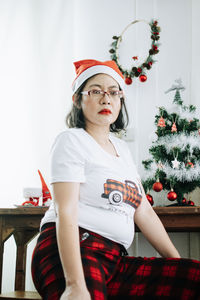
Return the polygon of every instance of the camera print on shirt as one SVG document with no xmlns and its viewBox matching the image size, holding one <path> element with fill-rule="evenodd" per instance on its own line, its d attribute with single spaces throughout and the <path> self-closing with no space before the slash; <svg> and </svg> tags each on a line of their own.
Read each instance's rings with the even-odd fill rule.
<svg viewBox="0 0 200 300">
<path fill-rule="evenodd" d="M 141 202 L 142 197 L 142 193 L 141 190 L 139 191 L 138 187 L 133 181 L 125 180 L 125 183 L 111 179 L 107 179 L 105 184 L 104 182 L 104 193 L 100 196 L 108 199 L 109 203 L 115 205 L 119 205 L 124 202 L 130 205 L 136 209 L 139 205 Z"/>
</svg>

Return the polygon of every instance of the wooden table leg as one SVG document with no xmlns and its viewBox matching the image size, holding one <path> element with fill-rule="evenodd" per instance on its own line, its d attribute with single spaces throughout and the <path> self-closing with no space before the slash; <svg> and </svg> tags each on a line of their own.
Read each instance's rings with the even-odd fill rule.
<svg viewBox="0 0 200 300">
<path fill-rule="evenodd" d="M 0 294 L 2 290 L 2 276 L 3 262 L 3 256 L 4 244 L 1 240 L 0 243 L 1 243 L 0 246 Z"/>
<path fill-rule="evenodd" d="M 3 252 L 4 248 L 3 237 L 3 230 L 2 217 L 0 217 L 0 292 L 1 294 L 2 284 L 2 276 L 3 260 Z"/>
<path fill-rule="evenodd" d="M 14 236 L 17 247 L 16 266 L 15 286 L 15 290 L 25 290 L 25 284 L 26 266 L 26 262 L 27 244 L 38 234 L 38 230 L 23 230 L 23 229 L 14 232 Z"/>
<path fill-rule="evenodd" d="M 2 290 L 2 277 L 3 265 L 3 261 L 4 245 L 5 241 L 13 234 L 14 229 L 12 228 L 7 228 L 7 229 L 2 225 L 4 225 L 3 218 L 4 217 L 0 216 L 0 294 Z"/>
</svg>

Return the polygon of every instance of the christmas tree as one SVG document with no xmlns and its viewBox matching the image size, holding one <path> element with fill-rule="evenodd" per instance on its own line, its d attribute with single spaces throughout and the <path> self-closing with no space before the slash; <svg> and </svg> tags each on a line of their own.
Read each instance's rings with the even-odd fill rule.
<svg viewBox="0 0 200 300">
<path fill-rule="evenodd" d="M 142 182 L 149 201 L 153 206 L 153 199 L 150 193 L 152 189 L 157 192 L 164 190 L 168 191 L 167 198 L 171 201 L 176 201 L 171 205 L 194 205 L 194 202 L 186 200 L 186 195 L 192 192 L 195 188 L 200 187 L 200 124 L 196 112 L 196 107 L 192 105 L 184 105 L 179 92 L 185 90 L 180 79 L 175 81 L 175 83 L 166 93 L 173 91 L 175 91 L 175 94 L 173 102 L 173 108 L 172 112 L 167 111 L 167 109 L 163 107 L 159 107 L 159 113 L 155 116 L 156 134 L 156 138 L 149 150 L 151 157 L 152 158 L 142 161 L 145 170 Z"/>
</svg>

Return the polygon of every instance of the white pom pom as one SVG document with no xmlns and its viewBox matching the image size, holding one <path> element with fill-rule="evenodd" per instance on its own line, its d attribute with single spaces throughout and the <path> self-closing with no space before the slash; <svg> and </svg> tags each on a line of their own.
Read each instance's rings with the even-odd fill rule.
<svg viewBox="0 0 200 300">
<path fill-rule="evenodd" d="M 23 194 L 24 198 L 35 197 L 41 197 L 42 195 L 42 188 L 27 188 L 29 187 L 23 189 Z"/>
</svg>

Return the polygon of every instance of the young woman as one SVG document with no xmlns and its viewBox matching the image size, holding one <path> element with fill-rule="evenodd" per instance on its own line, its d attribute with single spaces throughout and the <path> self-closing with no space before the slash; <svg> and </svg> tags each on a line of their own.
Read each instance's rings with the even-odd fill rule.
<svg viewBox="0 0 200 300">
<path fill-rule="evenodd" d="M 42 220 L 41 225 L 41 231 L 33 254 L 32 265 L 32 272 L 34 284 L 43 299 L 81 300 L 130 299 L 193 299 L 197 300 L 200 295 L 200 262 L 188 259 L 182 259 L 170 240 L 162 224 L 146 198 L 139 176 L 126 143 L 111 134 L 125 128 L 128 118 L 125 103 L 123 89 L 124 82 L 123 76 L 114 61 L 101 62 L 94 60 L 83 60 L 75 63 L 77 76 L 73 83 L 73 107 L 67 118 L 68 129 L 57 136 L 52 148 L 51 169 L 51 181 L 54 201 Z M 126 250 L 131 245 L 134 235 L 134 222 L 147 239 L 160 254 L 163 258 L 155 258 L 129 257 Z"/>
</svg>

